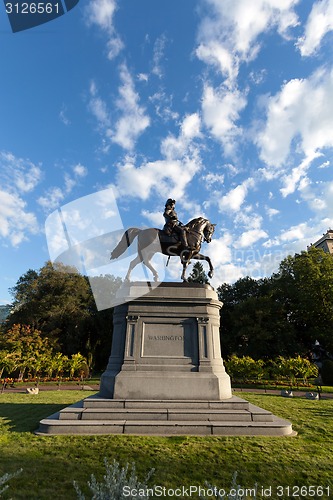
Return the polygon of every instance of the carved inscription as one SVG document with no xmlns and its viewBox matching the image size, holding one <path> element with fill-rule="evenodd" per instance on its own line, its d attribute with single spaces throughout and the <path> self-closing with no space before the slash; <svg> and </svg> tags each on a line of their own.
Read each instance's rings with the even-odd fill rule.
<svg viewBox="0 0 333 500">
<path fill-rule="evenodd" d="M 185 338 L 181 335 L 148 335 L 147 339 L 149 340 L 156 341 L 183 341 L 184 339 Z"/>
<path fill-rule="evenodd" d="M 143 347 L 142 352 L 143 357 L 183 357 L 184 355 L 185 333 L 183 324 L 148 323 L 144 323 Z"/>
</svg>

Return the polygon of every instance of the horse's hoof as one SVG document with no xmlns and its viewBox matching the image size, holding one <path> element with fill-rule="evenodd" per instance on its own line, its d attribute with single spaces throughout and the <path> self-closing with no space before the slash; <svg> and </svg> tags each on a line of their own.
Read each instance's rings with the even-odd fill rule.
<svg viewBox="0 0 333 500">
<path fill-rule="evenodd" d="M 208 273 L 208 277 L 211 278 L 212 278 L 214 274 L 213 271 L 209 271 Z"/>
<path fill-rule="evenodd" d="M 159 280 L 159 278 L 157 274 L 155 277 L 154 275 L 154 282 L 158 282 Z"/>
</svg>

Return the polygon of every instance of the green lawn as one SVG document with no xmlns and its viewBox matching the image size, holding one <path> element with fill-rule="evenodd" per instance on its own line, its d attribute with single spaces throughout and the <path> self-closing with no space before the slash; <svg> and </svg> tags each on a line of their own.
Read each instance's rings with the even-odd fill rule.
<svg viewBox="0 0 333 500">
<path fill-rule="evenodd" d="M 333 498 L 333 399 L 314 401 L 298 398 L 288 399 L 277 396 L 241 392 L 238 395 L 293 422 L 293 427 L 299 434 L 295 437 L 169 437 L 103 436 L 64 436 L 40 437 L 33 434 L 38 425 L 39 420 L 70 404 L 92 394 L 84 391 L 43 391 L 37 396 L 5 393 L 0 395 L 0 475 L 23 468 L 22 474 L 10 481 L 8 491 L 3 494 L 3 498 L 48 500 L 52 498 L 68 500 L 77 499 L 73 484 L 74 478 L 83 489 L 92 472 L 101 479 L 104 472 L 104 456 L 111 462 L 114 458 L 122 464 L 134 461 L 141 480 L 152 467 L 156 469 L 150 483 L 171 488 L 194 485 L 204 486 L 206 481 L 221 488 L 229 488 L 234 471 L 238 471 L 238 481 L 243 487 L 252 488 L 257 482 L 260 490 L 272 486 L 274 492 L 277 485 L 290 486 L 329 486 Z M 271 498 L 288 498 L 287 494 L 281 497 L 272 494 Z M 303 496 L 297 498 L 319 498 L 319 496 Z"/>
</svg>

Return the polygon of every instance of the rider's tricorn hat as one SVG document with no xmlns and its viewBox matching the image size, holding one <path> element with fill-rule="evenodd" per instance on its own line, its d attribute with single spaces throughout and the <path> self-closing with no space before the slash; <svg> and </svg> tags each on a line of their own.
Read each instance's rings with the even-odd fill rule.
<svg viewBox="0 0 333 500">
<path fill-rule="evenodd" d="M 174 204 L 176 203 L 175 200 L 171 199 L 170 197 L 166 202 L 165 206 L 172 205 L 170 204 Z"/>
</svg>

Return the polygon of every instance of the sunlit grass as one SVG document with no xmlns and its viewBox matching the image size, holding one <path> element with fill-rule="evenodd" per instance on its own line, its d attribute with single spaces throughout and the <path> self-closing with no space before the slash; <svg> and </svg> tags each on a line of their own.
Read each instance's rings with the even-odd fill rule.
<svg viewBox="0 0 333 500">
<path fill-rule="evenodd" d="M 47 500 L 54 498 L 67 500 L 76 499 L 73 483 L 74 478 L 82 487 L 93 473 L 101 479 L 105 471 L 103 460 L 105 456 L 110 463 L 115 459 L 122 464 L 135 462 L 139 476 L 144 477 L 151 468 L 156 468 L 150 483 L 175 488 L 184 485 L 204 485 L 205 481 L 220 487 L 228 487 L 231 483 L 233 472 L 238 471 L 238 482 L 249 489 L 255 484 L 266 487 L 280 485 L 317 485 L 330 486 L 333 493 L 332 465 L 333 461 L 333 400 L 312 401 L 301 398 L 286 399 L 279 396 L 263 395 L 242 392 L 238 395 L 261 407 L 272 411 L 277 415 L 292 421 L 293 427 L 299 434 L 295 437 L 180 437 L 108 436 L 57 436 L 41 437 L 33 434 L 40 420 L 60 409 L 91 394 L 90 391 L 43 391 L 36 395 L 4 393 L 0 397 L 0 475 L 23 468 L 22 474 L 10 481 L 10 487 L 2 498 Z"/>
</svg>

